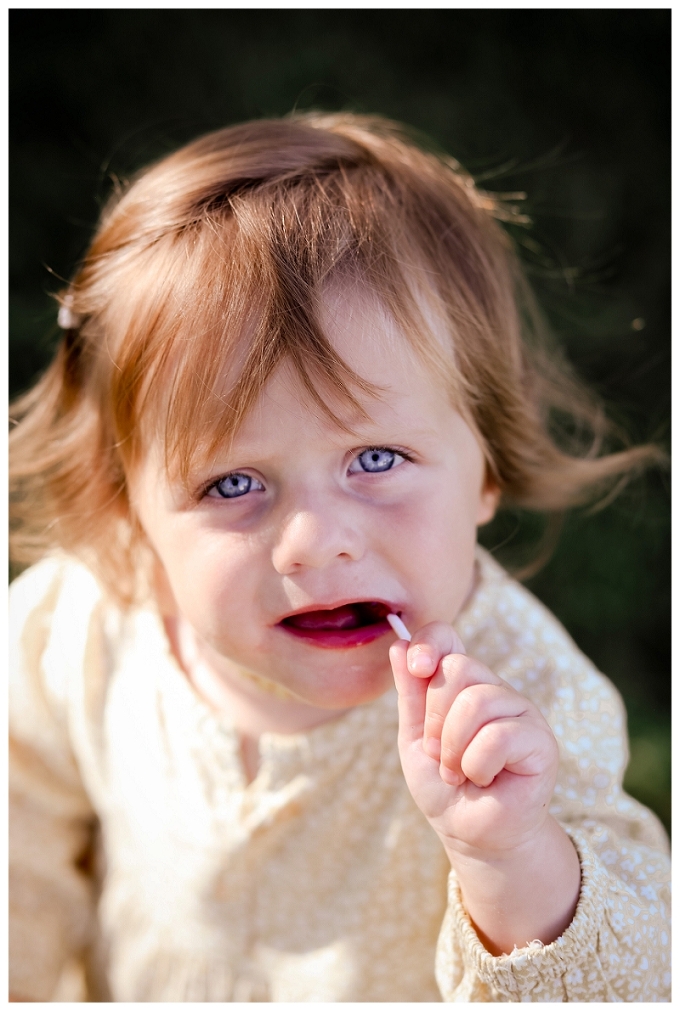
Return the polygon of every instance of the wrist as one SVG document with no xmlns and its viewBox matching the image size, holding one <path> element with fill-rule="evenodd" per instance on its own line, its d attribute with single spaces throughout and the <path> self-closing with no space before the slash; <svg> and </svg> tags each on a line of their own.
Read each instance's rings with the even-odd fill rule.
<svg viewBox="0 0 680 1011">
<path fill-rule="evenodd" d="M 457 874 L 466 873 L 466 868 L 473 868 L 477 866 L 496 866 L 500 872 L 505 867 L 509 874 L 514 866 L 522 866 L 525 861 L 529 861 L 547 845 L 553 836 L 557 822 L 546 812 L 541 818 L 528 828 L 505 835 L 494 829 L 487 831 L 478 841 L 472 842 L 449 836 L 439 835 L 453 869 Z"/>
<path fill-rule="evenodd" d="M 457 846 L 447 851 L 460 888 L 464 906 L 482 943 L 493 954 L 510 953 L 515 947 L 520 948 L 537 939 L 547 945 L 561 935 L 571 922 L 580 894 L 580 863 L 572 842 L 559 824 L 549 816 L 540 830 L 505 850 Z"/>
</svg>

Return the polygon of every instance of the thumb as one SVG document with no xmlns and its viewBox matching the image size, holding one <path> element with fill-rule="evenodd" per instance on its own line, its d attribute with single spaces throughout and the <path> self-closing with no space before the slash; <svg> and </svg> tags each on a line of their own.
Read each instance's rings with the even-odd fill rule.
<svg viewBox="0 0 680 1011">
<path fill-rule="evenodd" d="M 442 659 L 446 656 L 452 654 L 465 654 L 466 650 L 460 638 L 452 625 L 441 621 L 431 623 L 416 631 L 408 645 L 407 658 L 408 669 L 415 676 L 429 678 L 435 673 Z"/>
</svg>

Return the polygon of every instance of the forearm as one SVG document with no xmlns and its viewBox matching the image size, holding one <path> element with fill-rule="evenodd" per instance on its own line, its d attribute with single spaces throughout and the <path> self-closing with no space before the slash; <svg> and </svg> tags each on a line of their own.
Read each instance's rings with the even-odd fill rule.
<svg viewBox="0 0 680 1011">
<path fill-rule="evenodd" d="M 464 904 L 482 943 L 492 955 L 510 953 L 514 947 L 521 948 L 536 939 L 548 944 L 560 936 L 572 921 L 580 890 L 580 868 L 578 856 L 570 839 L 553 817 L 548 817 L 540 834 L 508 855 L 484 855 L 451 847 L 447 851 L 459 883 Z"/>
</svg>

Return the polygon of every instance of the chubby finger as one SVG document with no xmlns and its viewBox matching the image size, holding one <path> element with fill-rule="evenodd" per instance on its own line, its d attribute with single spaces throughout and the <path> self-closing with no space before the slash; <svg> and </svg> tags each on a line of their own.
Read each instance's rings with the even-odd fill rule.
<svg viewBox="0 0 680 1011">
<path fill-rule="evenodd" d="M 465 648 L 460 638 L 451 625 L 440 621 L 430 623 L 424 626 L 413 635 L 407 650 L 407 662 L 409 671 L 414 677 L 429 678 L 434 674 L 442 658 L 449 654 L 465 654 Z"/>
<path fill-rule="evenodd" d="M 398 696 L 399 726 L 399 735 L 401 744 L 407 744 L 422 740 L 425 714 L 425 704 L 428 682 L 420 678 L 413 677 L 409 672 L 407 664 L 407 642 L 399 639 L 390 646 L 389 655 Z"/>
<path fill-rule="evenodd" d="M 486 741 L 488 746 L 493 739 L 493 735 L 483 734 L 486 727 L 494 726 L 503 721 L 514 721 L 514 726 L 528 712 L 529 702 L 499 679 L 499 683 L 475 683 L 460 690 L 446 716 L 441 732 L 440 755 L 440 770 L 442 777 L 448 782 L 460 782 L 469 777 L 463 758 L 474 752 L 474 744 Z M 497 775 L 498 768 L 490 777 Z"/>
<path fill-rule="evenodd" d="M 426 709 L 423 732 L 423 744 L 425 752 L 435 759 L 439 759 L 442 731 L 451 710 L 460 694 L 472 686 L 481 684 L 494 685 L 504 685 L 503 681 L 479 661 L 455 652 L 443 658 L 436 673 L 429 682 L 426 700 Z M 463 717 L 465 726 L 470 724 L 470 720 Z"/>
<path fill-rule="evenodd" d="M 464 776 L 480 787 L 488 787 L 504 769 L 516 775 L 527 776 L 537 775 L 543 772 L 548 755 L 552 756 L 548 735 L 543 733 L 532 721 L 508 716 L 486 724 L 472 740 L 463 755 L 461 765 Z"/>
</svg>

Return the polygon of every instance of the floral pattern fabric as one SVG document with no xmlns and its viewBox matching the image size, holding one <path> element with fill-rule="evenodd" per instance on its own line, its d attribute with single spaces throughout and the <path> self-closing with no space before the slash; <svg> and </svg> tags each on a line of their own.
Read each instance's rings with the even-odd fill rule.
<svg viewBox="0 0 680 1011">
<path fill-rule="evenodd" d="M 48 558 L 19 577 L 11 587 L 11 765 L 10 984 L 13 992 L 30 1000 L 157 1001 L 641 1002 L 670 1000 L 669 865 L 667 837 L 655 816 L 623 792 L 621 782 L 627 759 L 625 713 L 616 690 L 579 651 L 555 618 L 480 547 L 476 590 L 455 625 L 468 651 L 536 702 L 555 732 L 562 758 L 551 810 L 571 836 L 582 866 L 582 890 L 574 919 L 563 935 L 547 946 L 528 938 L 526 946 L 499 958 L 484 950 L 467 915 L 443 848 L 406 790 L 398 758 L 396 692 L 303 734 L 262 736 L 258 777 L 246 782 L 235 728 L 198 697 L 172 657 L 160 617 L 152 607 L 123 614 L 104 597 L 90 572 L 69 558 Z"/>
</svg>

